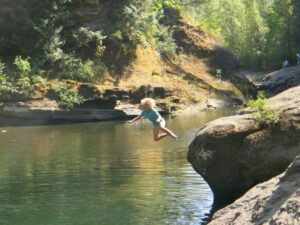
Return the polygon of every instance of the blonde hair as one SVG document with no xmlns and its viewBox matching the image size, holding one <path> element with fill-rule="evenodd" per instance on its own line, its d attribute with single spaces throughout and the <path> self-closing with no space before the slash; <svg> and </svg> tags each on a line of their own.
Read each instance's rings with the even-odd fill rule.
<svg viewBox="0 0 300 225">
<path fill-rule="evenodd" d="M 141 101 L 141 105 L 145 106 L 149 109 L 153 107 L 155 107 L 155 100 L 151 98 L 143 98 Z"/>
</svg>

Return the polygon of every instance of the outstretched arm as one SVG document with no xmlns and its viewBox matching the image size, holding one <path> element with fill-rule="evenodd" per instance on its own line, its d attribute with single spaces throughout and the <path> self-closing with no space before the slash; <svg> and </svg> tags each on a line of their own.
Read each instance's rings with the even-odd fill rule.
<svg viewBox="0 0 300 225">
<path fill-rule="evenodd" d="M 142 116 L 140 115 L 131 120 L 127 121 L 127 123 L 132 123 L 142 118 Z"/>
</svg>

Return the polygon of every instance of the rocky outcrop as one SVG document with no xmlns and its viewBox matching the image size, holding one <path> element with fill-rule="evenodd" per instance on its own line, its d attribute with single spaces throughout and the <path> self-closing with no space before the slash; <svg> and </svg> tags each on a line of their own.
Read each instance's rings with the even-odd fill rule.
<svg viewBox="0 0 300 225">
<path fill-rule="evenodd" d="M 300 65 L 296 66 L 295 66 L 279 70 L 269 74 L 264 77 L 264 82 L 260 85 L 259 89 L 265 91 L 267 97 L 270 97 L 290 88 L 293 87 L 300 85 Z"/>
<path fill-rule="evenodd" d="M 216 212 L 213 217 L 209 225 L 215 225 L 226 224 L 237 225 L 244 224 L 242 225 L 255 224 L 270 224 L 293 225 L 300 224 L 300 155 L 295 159 L 286 172 L 254 187 L 243 196 L 232 204 Z"/>
<path fill-rule="evenodd" d="M 259 125 L 251 113 L 227 117 L 218 119 L 207 124 L 200 129 L 197 136 L 189 146 L 188 159 L 196 171 L 201 174 L 210 186 L 214 194 L 216 207 L 222 206 L 231 202 L 239 197 L 256 184 L 267 180 L 283 172 L 291 162 L 296 155 L 300 154 L 300 86 L 288 90 L 268 100 L 269 106 L 275 111 L 280 113 L 280 118 L 277 124 L 271 127 L 267 127 Z"/>
</svg>

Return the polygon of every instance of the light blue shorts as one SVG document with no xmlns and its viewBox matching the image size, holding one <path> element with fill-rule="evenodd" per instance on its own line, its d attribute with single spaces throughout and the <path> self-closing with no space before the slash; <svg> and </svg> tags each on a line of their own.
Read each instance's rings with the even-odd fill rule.
<svg viewBox="0 0 300 225">
<path fill-rule="evenodd" d="M 161 118 L 163 119 L 159 122 L 161 123 L 154 124 L 154 127 L 165 127 L 166 126 L 166 122 L 165 119 Z"/>
</svg>

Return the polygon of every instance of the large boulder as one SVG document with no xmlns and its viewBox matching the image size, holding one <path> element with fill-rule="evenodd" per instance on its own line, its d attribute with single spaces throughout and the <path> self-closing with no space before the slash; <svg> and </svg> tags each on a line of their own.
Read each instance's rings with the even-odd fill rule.
<svg viewBox="0 0 300 225">
<path fill-rule="evenodd" d="M 270 224 L 293 225 L 300 224 L 300 154 L 293 162 L 287 170 L 287 171 L 280 175 L 275 177 L 268 181 L 257 185 L 250 190 L 242 197 L 230 205 L 216 212 L 213 217 L 209 225 L 231 224 L 231 225 L 250 224 Z"/>
<path fill-rule="evenodd" d="M 300 154 L 300 86 L 288 90 L 268 100 L 269 105 L 275 112 L 280 112 L 280 117 L 277 124 L 270 127 L 262 126 L 258 124 L 251 112 L 241 115 L 237 115 L 218 119 L 203 126 L 199 131 L 196 137 L 190 145 L 188 153 L 188 159 L 196 171 L 203 176 L 210 186 L 214 194 L 215 200 L 215 207 L 220 207 L 232 202 L 258 183 L 263 182 L 283 172 L 292 161 L 296 155 Z"/>
<path fill-rule="evenodd" d="M 300 65 L 296 66 L 295 66 L 279 70 L 269 74 L 264 77 L 264 81 L 260 86 L 260 90 L 261 90 L 265 91 L 266 95 L 266 96 L 270 97 L 290 88 L 293 87 L 300 85 Z"/>
</svg>

